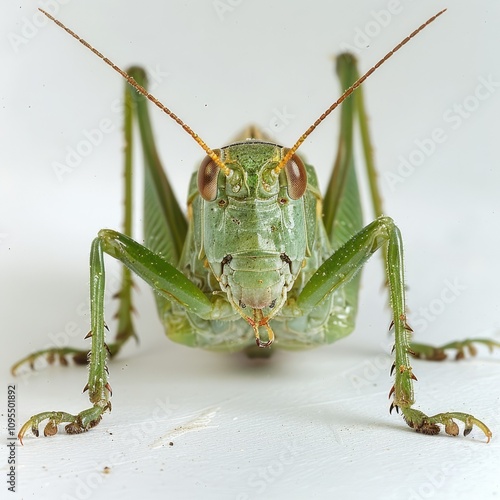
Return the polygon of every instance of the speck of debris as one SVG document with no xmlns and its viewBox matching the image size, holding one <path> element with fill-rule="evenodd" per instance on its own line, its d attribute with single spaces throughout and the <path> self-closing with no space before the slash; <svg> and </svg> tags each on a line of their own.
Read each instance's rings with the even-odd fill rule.
<svg viewBox="0 0 500 500">
<path fill-rule="evenodd" d="M 111 472 L 111 468 L 109 466 L 105 466 L 103 469 L 103 473 L 105 474 L 109 474 Z"/>
<path fill-rule="evenodd" d="M 169 443 L 169 446 L 173 446 L 174 444 L 171 440 Z"/>
</svg>

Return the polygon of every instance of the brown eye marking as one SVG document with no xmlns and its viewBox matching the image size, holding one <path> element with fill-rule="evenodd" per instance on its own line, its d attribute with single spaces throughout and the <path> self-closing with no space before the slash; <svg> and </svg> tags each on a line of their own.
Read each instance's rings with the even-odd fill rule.
<svg viewBox="0 0 500 500">
<path fill-rule="evenodd" d="M 220 169 L 212 159 L 207 155 L 200 166 L 198 172 L 198 189 L 203 199 L 207 201 L 214 201 L 217 195 L 217 180 Z"/>
<path fill-rule="evenodd" d="M 296 200 L 303 196 L 307 186 L 307 175 L 305 167 L 301 159 L 295 154 L 286 164 L 284 168 L 286 174 L 288 193 L 290 198 Z"/>
</svg>

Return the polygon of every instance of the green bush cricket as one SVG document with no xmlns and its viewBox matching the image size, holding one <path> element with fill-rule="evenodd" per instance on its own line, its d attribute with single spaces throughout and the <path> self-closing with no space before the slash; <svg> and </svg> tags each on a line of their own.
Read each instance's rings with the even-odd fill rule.
<svg viewBox="0 0 500 500">
<path fill-rule="evenodd" d="M 333 342 L 349 334 L 354 327 L 361 267 L 376 250 L 384 247 L 395 339 L 394 384 L 390 392 L 391 406 L 400 412 L 409 426 L 422 433 L 437 434 L 441 423 L 449 435 L 458 435 L 457 419 L 465 424 L 464 434 L 468 434 L 476 424 L 490 440 L 491 432 L 486 425 L 471 415 L 459 412 L 449 412 L 428 416 L 413 407 L 413 374 L 408 355 L 442 360 L 446 349 L 474 352 L 473 341 L 491 347 L 499 344 L 486 339 L 465 340 L 437 348 L 410 342 L 411 329 L 406 320 L 401 234 L 391 219 L 383 216 L 371 158 L 370 145 L 362 96 L 360 89 L 342 106 L 342 129 L 336 166 L 323 200 L 312 167 L 305 164 L 296 153 L 304 139 L 385 60 L 438 16 L 440 12 L 415 31 L 362 77 L 358 79 L 353 58 L 347 54 L 338 58 L 338 69 L 343 88 L 350 89 L 320 117 L 291 148 L 285 148 L 267 140 L 258 130 L 251 128 L 240 140 L 218 150 L 212 150 L 186 125 L 144 89 L 145 77 L 141 68 L 131 68 L 127 76 L 109 61 L 104 60 L 178 123 L 200 144 L 207 154 L 193 178 L 189 190 L 187 219 L 177 203 L 156 154 L 144 99 L 128 86 L 126 93 L 125 134 L 130 145 L 133 114 L 137 114 L 146 159 L 145 188 L 145 247 L 131 240 L 131 215 L 126 216 L 124 233 L 103 229 L 91 246 L 91 340 L 89 381 L 86 386 L 92 406 L 76 415 L 63 412 L 43 412 L 31 417 L 18 433 L 21 440 L 29 428 L 37 436 L 39 422 L 49 419 L 43 434 L 56 434 L 58 424 L 65 422 L 67 433 L 83 432 L 97 425 L 110 406 L 111 388 L 107 380 L 107 359 L 117 354 L 124 343 L 135 334 L 132 321 L 131 270 L 155 289 L 160 316 L 171 339 L 187 345 L 222 351 L 244 350 L 251 356 L 269 357 L 271 344 L 287 349 L 303 349 Z M 125 264 L 120 298 L 118 332 L 114 342 L 105 345 L 104 302 L 104 252 Z M 372 192 L 376 220 L 364 228 L 352 152 L 352 136 L 354 116 L 359 120 Z M 18 362 L 13 369 L 42 357 L 86 363 L 87 351 L 69 348 L 54 348 L 35 353 Z M 131 152 L 126 150 L 126 183 L 131 179 Z M 50 16 L 46 14 L 95 53 L 94 49 Z"/>
</svg>

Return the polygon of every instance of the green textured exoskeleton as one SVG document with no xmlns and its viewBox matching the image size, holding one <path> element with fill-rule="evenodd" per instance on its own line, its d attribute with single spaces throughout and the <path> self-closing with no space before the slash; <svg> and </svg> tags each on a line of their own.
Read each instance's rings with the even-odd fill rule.
<svg viewBox="0 0 500 500">
<path fill-rule="evenodd" d="M 395 338 L 391 408 L 400 410 L 409 426 L 422 433 L 437 434 L 441 423 L 448 434 L 458 435 L 457 419 L 465 424 L 465 435 L 476 425 L 490 438 L 492 434 L 486 425 L 469 414 L 449 412 L 428 416 L 413 407 L 413 372 L 409 362 L 409 355 L 442 360 L 446 349 L 457 349 L 460 355 L 474 341 L 466 340 L 438 348 L 409 342 L 411 331 L 406 320 L 402 238 L 393 220 L 382 215 L 360 85 L 379 65 L 442 12 L 421 26 L 360 79 L 357 74 L 354 58 L 346 53 L 337 59 L 337 69 L 343 88 L 349 89 L 289 149 L 274 143 L 251 126 L 238 141 L 218 150 L 211 150 L 188 126 L 146 91 L 145 73 L 139 68 L 131 68 L 127 74 L 105 58 L 106 62 L 128 80 L 125 98 L 125 194 L 125 225 L 123 234 L 109 229 L 101 230 L 91 246 L 91 351 L 69 348 L 41 350 L 16 363 L 13 370 L 42 356 L 90 363 L 87 388 L 92 406 L 76 415 L 52 411 L 33 415 L 19 431 L 20 440 L 30 428 L 37 436 L 39 423 L 47 419 L 44 435 L 55 435 L 59 423 L 66 422 L 67 433 L 84 432 L 98 424 L 104 412 L 110 409 L 111 389 L 108 382 L 107 358 L 116 355 L 128 338 L 136 336 L 132 321 L 132 271 L 154 289 L 160 318 L 170 339 L 186 345 L 220 351 L 244 350 L 251 356 L 269 356 L 271 344 L 284 349 L 303 349 L 331 343 L 349 334 L 355 327 L 360 270 L 372 254 L 383 248 Z M 155 149 L 146 103 L 148 98 L 184 128 L 208 154 L 190 180 L 187 217 L 178 205 Z M 303 141 L 343 100 L 337 160 L 325 196 L 321 195 L 313 167 L 305 164 L 296 152 Z M 145 241 L 143 246 L 131 238 L 132 123 L 137 116 L 145 159 Z M 124 263 L 123 279 L 119 295 L 118 330 L 114 343 L 105 344 L 104 301 L 105 279 L 104 253 Z M 376 219 L 364 227 L 353 155 L 352 139 L 355 122 L 359 124 Z M 44 13 L 103 59 L 102 55 L 51 16 Z M 491 347 L 499 344 L 482 338 L 473 340 Z"/>
</svg>

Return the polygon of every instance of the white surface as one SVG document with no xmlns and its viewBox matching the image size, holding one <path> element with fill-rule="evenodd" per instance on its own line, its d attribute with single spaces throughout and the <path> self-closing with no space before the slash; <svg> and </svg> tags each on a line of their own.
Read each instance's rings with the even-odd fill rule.
<svg viewBox="0 0 500 500">
<path fill-rule="evenodd" d="M 471 412 L 491 426 L 495 437 L 488 446 L 477 429 L 468 438 L 430 437 L 414 434 L 397 415 L 388 415 L 391 358 L 386 355 L 389 314 L 379 288 L 383 279 L 379 259 L 374 259 L 364 274 L 360 320 L 354 335 L 337 344 L 305 353 L 279 353 L 268 363 L 254 363 L 239 355 L 221 356 L 174 345 L 163 337 L 148 290 L 143 286 L 138 297 L 140 348 L 130 345 L 111 368 L 113 410 L 95 430 L 80 436 L 59 435 L 51 439 L 27 437 L 18 452 L 18 498 L 306 498 L 494 498 L 499 492 L 500 429 L 499 404 L 500 355 L 489 356 L 483 348 L 476 359 L 436 364 L 415 361 L 417 407 L 431 413 L 450 410 Z M 415 27 L 444 6 L 451 9 L 380 70 L 365 85 L 386 210 L 398 222 L 404 236 L 411 325 L 419 324 L 416 339 L 438 343 L 468 336 L 495 336 L 498 340 L 499 212 L 498 124 L 500 94 L 498 86 L 455 131 L 442 115 L 474 94 L 480 78 L 500 81 L 497 55 L 499 2 L 400 1 L 401 10 L 358 55 L 365 70 Z M 118 228 L 121 222 L 121 121 L 113 107 L 124 86 L 117 75 L 52 24 L 43 26 L 15 52 L 8 39 L 36 16 L 32 3 L 11 1 L 3 7 L 1 57 L 3 65 L 1 135 L 1 257 L 2 379 L 12 381 L 6 367 L 24 354 L 61 340 L 86 346 L 81 339 L 88 329 L 86 310 L 89 243 L 101 227 Z M 166 73 L 153 90 L 214 148 L 224 144 L 249 121 L 265 127 L 283 107 L 295 117 L 274 136 L 284 145 L 293 142 L 339 93 L 330 58 L 341 51 L 389 1 L 337 1 L 239 2 L 220 20 L 212 2 L 106 2 L 74 0 L 59 8 L 57 16 L 124 68 L 134 62 Z M 80 393 L 87 371 L 55 367 L 17 380 L 19 423 L 42 409 L 82 410 L 88 403 Z M 196 144 L 159 112 L 152 112 L 162 155 L 180 198 L 184 199 L 191 169 L 203 156 Z M 83 162 L 59 182 L 51 167 L 106 117 L 115 127 Z M 333 159 L 337 119 L 331 116 L 301 149 L 318 170 L 324 186 Z M 387 181 L 387 171 L 396 172 L 401 154 L 406 158 L 435 128 L 443 128 L 447 139 L 394 190 Z M 439 302 L 448 281 L 462 286 L 449 304 Z M 429 322 L 420 310 L 431 305 L 443 309 Z"/>
</svg>

